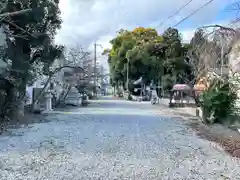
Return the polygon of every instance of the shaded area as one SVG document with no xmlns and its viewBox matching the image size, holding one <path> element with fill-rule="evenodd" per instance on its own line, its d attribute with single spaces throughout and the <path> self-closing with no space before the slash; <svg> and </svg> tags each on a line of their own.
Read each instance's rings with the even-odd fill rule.
<svg viewBox="0 0 240 180">
<path fill-rule="evenodd" d="M 195 130 L 196 134 L 200 137 L 209 141 L 211 141 L 217 143 L 219 146 L 219 148 L 223 148 L 225 152 L 226 152 L 229 154 L 233 157 L 235 157 L 240 158 L 240 134 L 226 127 L 220 125 L 216 125 L 206 126 L 208 125 L 201 124 L 198 122 L 191 122 L 193 123 L 189 123 L 189 126 Z"/>
<path fill-rule="evenodd" d="M 0 135 L 5 134 L 9 134 L 10 136 L 9 132 L 13 129 L 17 129 L 22 127 L 26 127 L 30 125 L 30 124 L 47 123 L 51 121 L 54 115 L 44 114 L 34 114 L 28 113 L 19 121 L 15 121 L 13 120 L 5 122 L 1 122 L 0 125 Z"/>
</svg>

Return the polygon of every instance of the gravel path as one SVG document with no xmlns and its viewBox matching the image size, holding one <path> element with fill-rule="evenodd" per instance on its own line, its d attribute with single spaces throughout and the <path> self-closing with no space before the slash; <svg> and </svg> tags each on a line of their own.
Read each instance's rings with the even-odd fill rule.
<svg viewBox="0 0 240 180">
<path fill-rule="evenodd" d="M 118 180 L 122 179 L 141 180 L 146 179 L 173 180 L 192 179 L 203 180 L 240 179 L 240 164 L 238 160 L 229 156 L 215 144 L 199 138 L 190 127 L 185 124 L 185 122 L 177 118 L 167 117 L 167 110 L 162 107 L 158 110 L 147 103 L 129 102 L 118 100 L 105 99 L 92 102 L 90 106 L 85 108 L 69 110 L 44 117 L 43 123 L 30 124 L 26 127 L 11 130 L 0 137 L 0 180 L 99 180 Z M 161 110 L 165 112 L 161 115 Z"/>
</svg>

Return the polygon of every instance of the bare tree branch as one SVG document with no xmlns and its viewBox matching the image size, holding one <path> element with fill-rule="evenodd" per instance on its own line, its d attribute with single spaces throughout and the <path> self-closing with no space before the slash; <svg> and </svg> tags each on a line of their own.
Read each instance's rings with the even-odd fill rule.
<svg viewBox="0 0 240 180">
<path fill-rule="evenodd" d="M 81 62 L 83 60 L 87 58 L 89 54 L 88 52 L 84 52 L 83 48 L 81 46 L 77 46 L 77 47 L 69 49 L 68 49 L 66 53 L 65 53 L 67 61 L 66 63 L 56 67 L 53 67 L 53 69 L 49 71 L 49 74 L 47 80 L 44 85 L 44 86 L 36 97 L 36 98 L 33 103 L 33 105 L 36 105 L 43 94 L 51 81 L 56 74 L 62 70 L 66 68 L 75 69 L 77 68 L 81 70 L 84 75 L 86 75 L 86 77 L 82 79 L 84 80 L 90 77 L 87 71 L 86 71 L 79 65 Z"/>
<path fill-rule="evenodd" d="M 0 18 L 3 18 L 11 16 L 22 15 L 22 14 L 27 13 L 32 11 L 32 9 L 26 9 L 22 10 L 13 12 L 9 12 L 0 14 Z"/>
<path fill-rule="evenodd" d="M 198 79 L 203 76 L 208 75 L 206 74 L 210 72 L 215 73 L 217 72 L 215 70 L 219 69 L 220 70 L 221 63 L 221 59 L 228 61 L 229 57 L 228 58 L 229 55 L 232 51 L 232 47 L 239 41 L 240 37 L 240 31 L 237 29 L 230 28 L 219 25 L 211 25 L 207 26 L 203 26 L 197 29 L 196 33 L 194 34 L 196 35 L 197 32 L 202 32 L 202 39 L 197 39 L 196 41 L 192 41 L 192 49 L 188 52 L 189 58 L 190 59 L 189 63 L 193 70 L 195 77 Z M 213 28 L 212 32 L 208 32 L 205 30 L 209 28 Z M 229 67 L 230 66 L 226 64 L 226 68 L 227 66 Z"/>
<path fill-rule="evenodd" d="M 5 19 L 3 19 L 3 21 L 16 27 L 16 28 L 29 35 L 32 37 L 37 38 L 37 36 L 34 36 L 36 35 L 30 33 L 26 30 L 17 25 L 9 20 Z M 8 31 L 6 28 L 4 29 L 5 33 L 11 34 L 10 33 L 12 32 Z M 20 37 L 24 38 L 22 35 Z M 12 37 L 12 34 L 11 35 Z"/>
<path fill-rule="evenodd" d="M 220 25 L 215 24 L 215 25 L 202 26 L 197 29 L 211 28 L 221 28 L 219 29 L 230 31 L 235 33 L 238 32 L 234 29 L 229 27 L 227 27 Z"/>
</svg>

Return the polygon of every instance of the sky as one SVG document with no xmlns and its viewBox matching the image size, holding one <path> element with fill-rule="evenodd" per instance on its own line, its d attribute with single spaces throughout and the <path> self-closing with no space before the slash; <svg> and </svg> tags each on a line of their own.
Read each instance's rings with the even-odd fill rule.
<svg viewBox="0 0 240 180">
<path fill-rule="evenodd" d="M 169 16 L 175 13 L 182 5 L 186 4 L 190 0 L 60 0 L 60 4 L 61 14 L 63 21 L 62 27 L 59 31 L 56 37 L 56 43 L 72 47 L 77 45 L 81 45 L 85 49 L 91 52 L 93 51 L 93 44 L 95 41 L 103 46 L 102 49 L 99 45 L 97 49 L 98 55 L 98 61 L 107 68 L 107 56 L 100 56 L 104 48 L 111 48 L 109 41 L 116 36 L 116 32 L 120 29 L 126 29 L 131 30 L 137 27 L 148 27 L 157 28 L 158 32 L 161 33 L 169 27 L 174 27 L 179 21 L 187 16 L 210 0 L 192 0 L 192 2 L 170 20 L 167 20 Z M 176 27 L 182 35 L 183 41 L 188 42 L 192 37 L 196 28 L 204 25 L 215 24 L 227 25 L 237 17 L 236 11 L 233 11 L 230 5 L 240 0 L 215 0 L 204 8 Z M 158 26 L 163 22 L 162 26 Z"/>
</svg>

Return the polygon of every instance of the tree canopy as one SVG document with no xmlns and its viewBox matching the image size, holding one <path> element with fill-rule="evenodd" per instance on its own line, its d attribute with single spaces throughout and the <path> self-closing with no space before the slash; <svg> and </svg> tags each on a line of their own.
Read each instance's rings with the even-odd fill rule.
<svg viewBox="0 0 240 180">
<path fill-rule="evenodd" d="M 171 78 L 170 82 L 173 83 L 182 81 L 186 73 L 189 68 L 187 63 L 185 63 L 185 56 L 188 50 L 188 45 L 182 44 L 180 35 L 177 29 L 169 28 L 161 35 L 154 29 L 148 28 L 139 27 L 131 31 L 125 30 L 120 30 L 115 38 L 111 40 L 112 48 L 104 51 L 104 53 L 108 53 L 108 60 L 110 68 L 111 82 L 114 84 L 123 84 L 126 82 L 127 74 L 127 63 L 129 63 L 129 78 L 131 82 L 141 77 L 148 84 L 152 80 L 156 83 L 162 78 L 169 79 L 170 76 Z"/>
<path fill-rule="evenodd" d="M 60 11 L 58 5 L 60 0 L 21 0 L 15 1 L 9 0 L 1 10 L 0 14 L 22 11 L 30 9 L 24 13 L 19 13 L 12 16 L 7 16 L 0 19 L 0 25 L 3 29 L 6 36 L 6 41 L 2 56 L 3 60 L 8 63 L 8 73 L 4 80 L 1 84 L 0 88 L 4 95 L 5 107 L 14 105 L 18 106 L 19 101 L 23 99 L 25 95 L 26 85 L 30 82 L 37 76 L 36 71 L 39 66 L 43 67 L 43 72 L 47 72 L 47 71 L 55 59 L 62 53 L 63 47 L 61 46 L 54 45 L 53 41 L 57 30 L 61 25 Z M 2 111 L 1 114 L 5 117 L 6 112 Z M 9 108 L 6 109 L 13 109 L 13 107 Z"/>
</svg>

